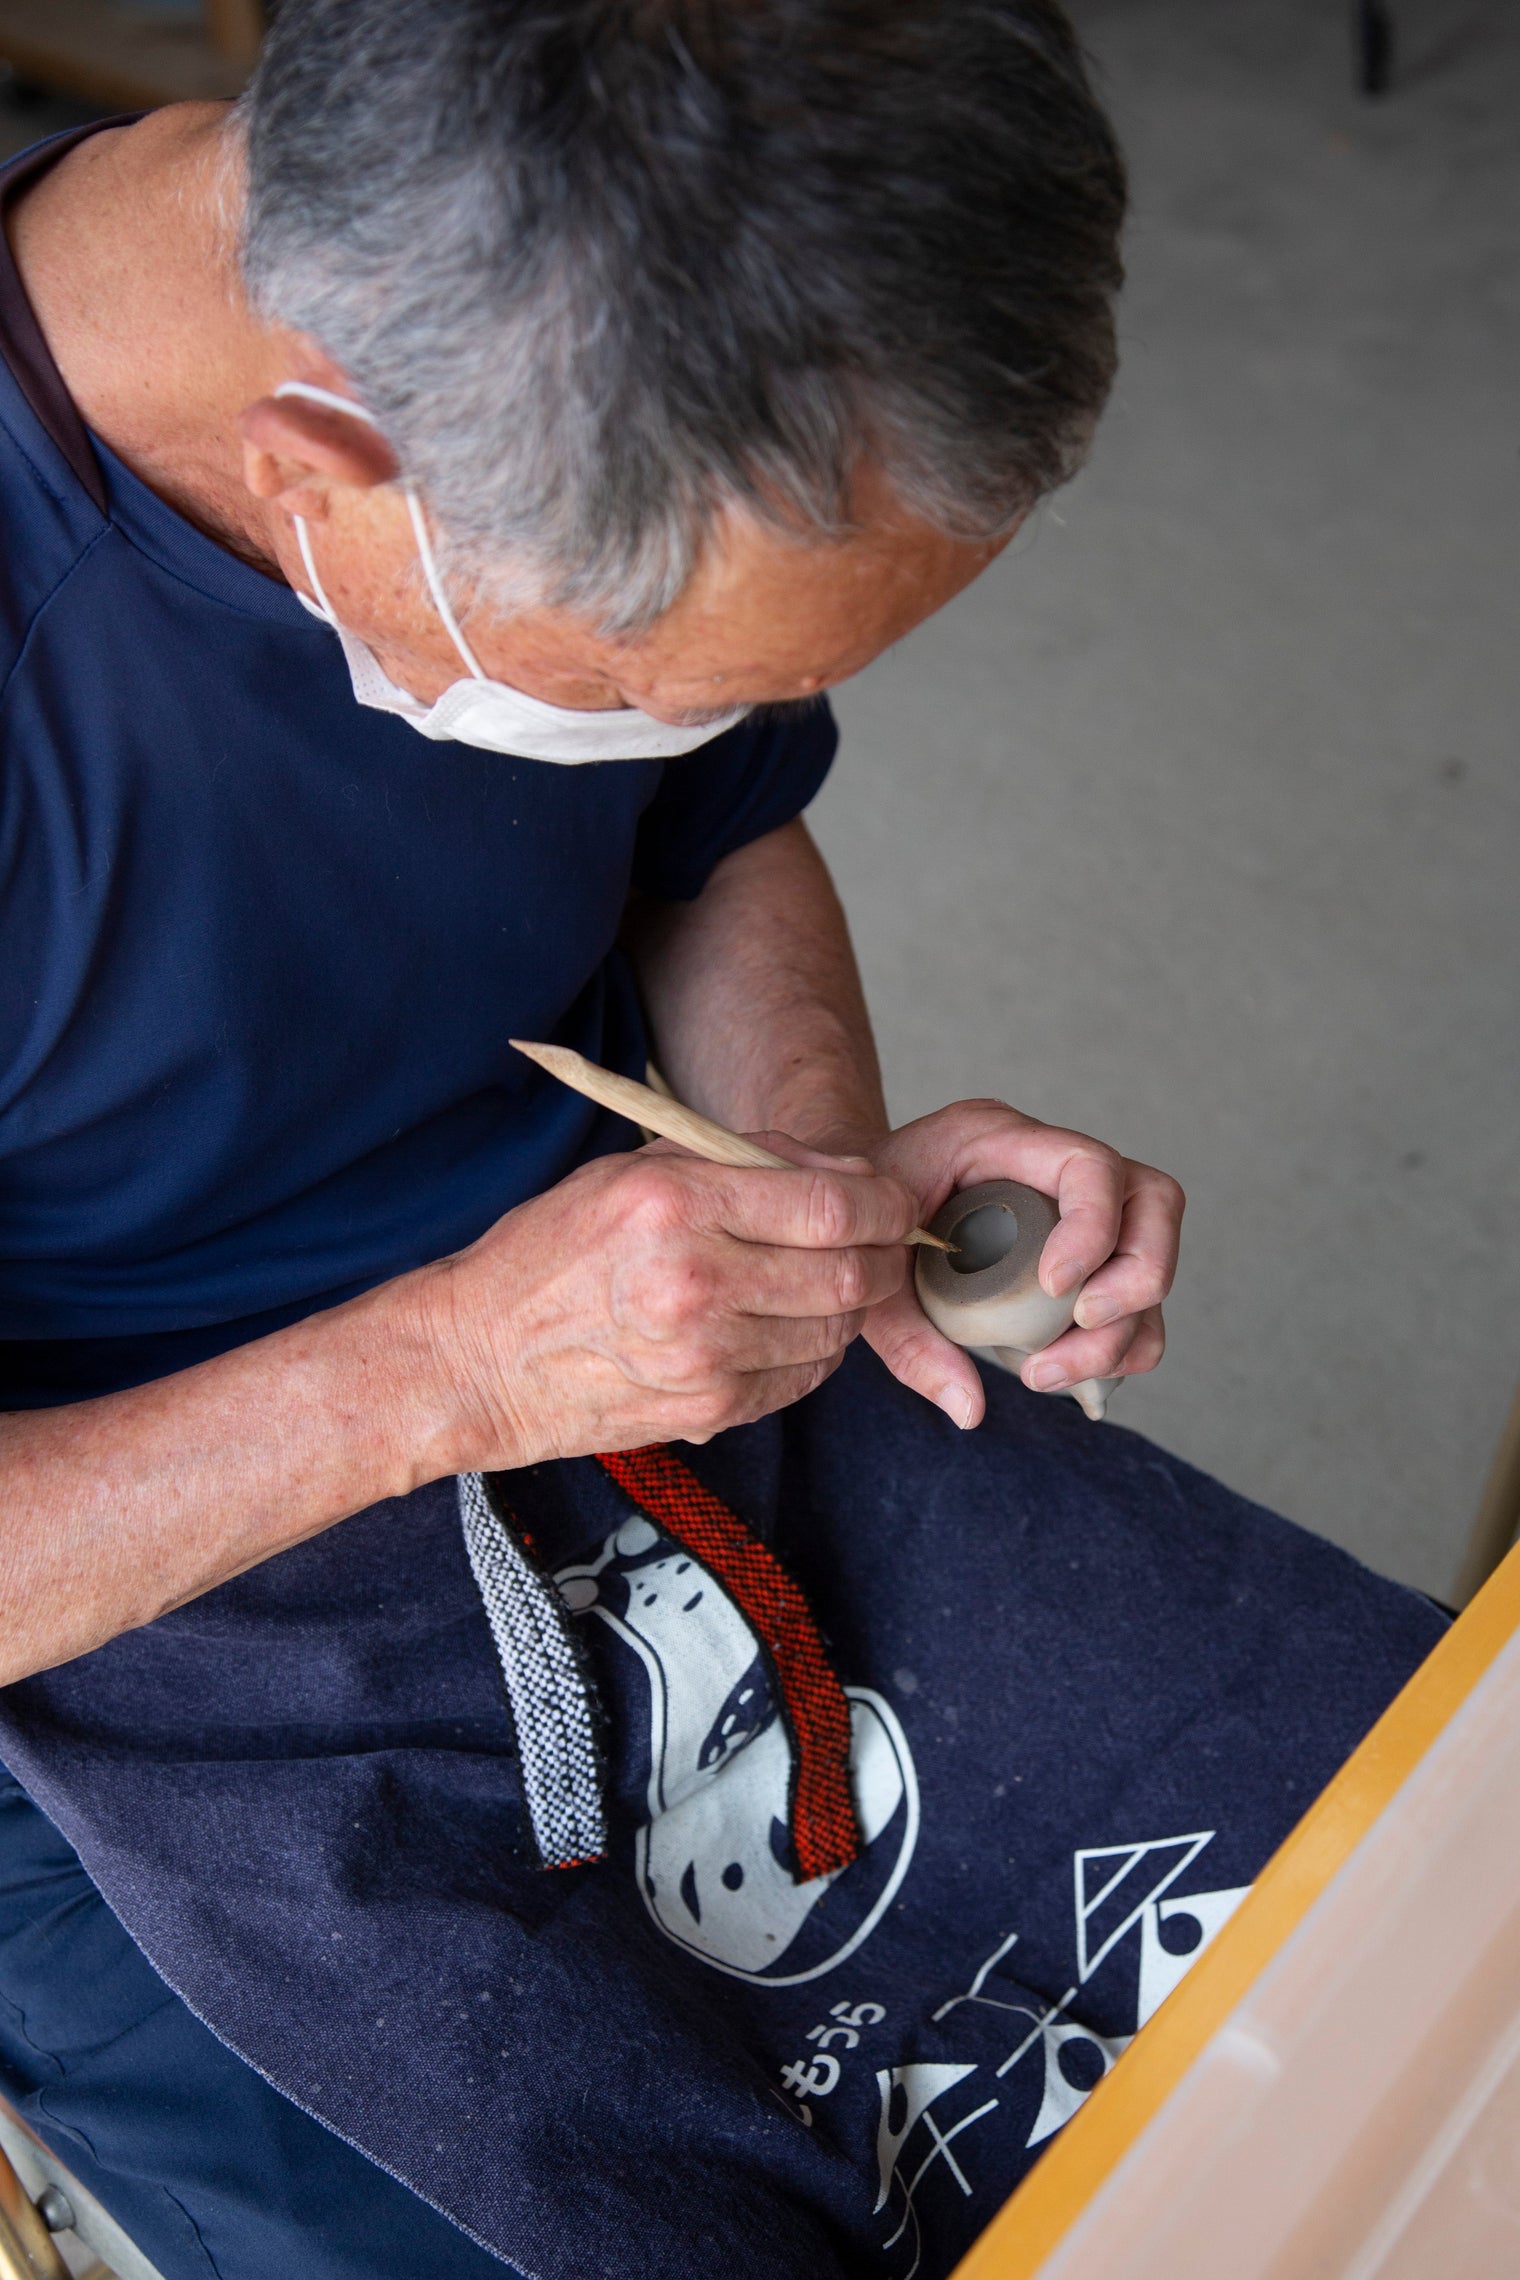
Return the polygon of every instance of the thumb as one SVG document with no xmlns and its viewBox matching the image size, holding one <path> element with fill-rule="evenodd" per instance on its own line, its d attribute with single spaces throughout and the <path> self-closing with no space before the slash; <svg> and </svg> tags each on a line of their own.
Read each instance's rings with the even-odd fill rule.
<svg viewBox="0 0 1520 2280">
<path fill-rule="evenodd" d="M 961 1430 L 979 1425 L 985 1412 L 985 1398 L 979 1373 L 970 1355 L 947 1339 L 927 1320 L 909 1286 L 872 1308 L 861 1334 L 894 1376 L 942 1410 Z"/>
</svg>

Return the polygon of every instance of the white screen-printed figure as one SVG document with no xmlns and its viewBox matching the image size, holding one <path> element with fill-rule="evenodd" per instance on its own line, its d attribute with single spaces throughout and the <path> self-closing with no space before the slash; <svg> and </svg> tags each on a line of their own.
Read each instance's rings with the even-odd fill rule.
<svg viewBox="0 0 1520 2280">
<path fill-rule="evenodd" d="M 1223 1927 L 1250 1889 L 1244 1886 L 1175 1897 L 1165 1897 L 1168 1889 L 1212 1839 L 1212 1831 L 1132 1845 L 1089 1849 L 1075 1855 L 1078 1944 L 1084 1985 L 1119 1948 L 1139 1942 L 1136 2031 L 1143 2027 Z M 1131 2034 L 1106 2036 L 1059 2016 L 1039 2021 L 1045 2072 L 1043 2101 L 1026 2144 L 1032 2148 L 1053 2135 L 1078 2109 L 1134 2038 Z M 1118 1920 L 1102 1926 L 1103 1937 L 1094 1949 L 1089 1941 L 1092 1924 L 1104 1901 L 1118 1906 Z"/>
<path fill-rule="evenodd" d="M 939 2025 L 964 2005 L 1023 2017 L 1031 2023 L 995 2070 L 1001 2080 L 1037 2051 L 1043 2063 L 1043 2094 L 1025 2146 L 1038 2147 L 1068 2121 L 1133 2040 L 1131 2033 L 1106 2035 L 1071 2013 L 1083 1989 L 1105 1968 L 1126 1974 L 1135 1990 L 1136 2032 L 1146 2024 L 1246 1898 L 1248 1885 L 1174 1896 L 1171 1889 L 1213 1841 L 1216 1831 L 1206 1830 L 1170 1837 L 1078 1849 L 1073 1855 L 1075 1980 L 1058 1999 L 1035 2007 L 1022 1997 L 1010 2000 L 995 1972 L 1017 1970 L 1010 1962 L 1020 1935 L 1008 1933 L 978 1967 L 967 1989 L 943 2002 L 932 2016 Z"/>
<path fill-rule="evenodd" d="M 880 2109 L 876 2149 L 879 2189 L 875 2213 L 886 2211 L 899 2191 L 902 2197 L 901 2217 L 881 2245 L 890 2251 L 911 2228 L 912 2261 L 901 2280 L 914 2280 L 922 2254 L 923 2239 L 917 2209 L 918 2190 L 938 2162 L 965 2197 L 970 2198 L 974 2188 L 953 2141 L 997 2110 L 998 2097 L 982 2098 L 947 2127 L 931 2109 L 947 2095 L 980 2071 L 972 2063 L 915 2062 L 876 2072 Z"/>
<path fill-rule="evenodd" d="M 647 1908 L 664 1933 L 712 1965 L 735 1976 L 790 1984 L 820 1976 L 856 1950 L 879 1922 L 908 1869 L 919 1826 L 917 1785 L 906 1737 L 889 1703 L 871 1689 L 845 1688 L 851 1711 L 851 1776 L 863 1854 L 843 1872 L 796 1884 L 789 1868 L 788 1813 L 794 1774 L 793 1751 L 756 1635 L 741 1611 L 713 1575 L 637 1514 L 609 1536 L 596 1560 L 561 1570 L 555 1580 L 572 1610 L 594 1612 L 638 1660 L 647 1681 L 649 1728 L 648 1822 L 639 1833 L 635 1866 Z M 842 1886 L 822 1928 L 812 1921 L 820 1899 L 834 1885 Z"/>
</svg>

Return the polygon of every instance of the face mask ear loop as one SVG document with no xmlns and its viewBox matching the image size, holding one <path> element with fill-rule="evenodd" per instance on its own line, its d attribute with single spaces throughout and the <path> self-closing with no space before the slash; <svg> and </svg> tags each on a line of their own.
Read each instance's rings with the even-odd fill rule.
<svg viewBox="0 0 1520 2280">
<path fill-rule="evenodd" d="M 472 677 L 481 683 L 488 679 L 463 635 L 443 587 L 438 571 L 421 503 L 413 486 L 406 485 L 405 495 L 428 588 L 438 615 Z"/>
<path fill-rule="evenodd" d="M 439 614 L 474 678 L 485 678 L 465 643 L 439 585 L 428 536 L 413 491 L 408 485 L 405 493 L 426 576 Z M 354 417 L 378 429 L 376 416 L 363 404 L 319 385 L 298 380 L 286 380 L 275 389 L 276 398 L 299 396 Z M 315 566 L 305 517 L 293 516 L 301 556 L 316 600 L 330 623 L 336 628 L 339 622 L 327 598 Z"/>
<path fill-rule="evenodd" d="M 312 588 L 314 597 L 329 624 L 336 628 L 339 623 L 326 595 L 315 565 L 306 518 L 296 514 L 293 519 L 302 561 Z"/>
<path fill-rule="evenodd" d="M 370 426 L 378 428 L 379 423 L 369 408 L 356 400 L 316 384 L 292 379 L 279 384 L 274 391 L 276 399 L 294 396 L 312 401 L 359 419 Z"/>
</svg>

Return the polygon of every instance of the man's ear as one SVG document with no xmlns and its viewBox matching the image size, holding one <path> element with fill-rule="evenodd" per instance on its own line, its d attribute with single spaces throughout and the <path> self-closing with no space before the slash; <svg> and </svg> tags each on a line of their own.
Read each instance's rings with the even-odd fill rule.
<svg viewBox="0 0 1520 2280">
<path fill-rule="evenodd" d="M 255 497 L 277 501 L 286 511 L 315 521 L 327 518 L 333 488 L 370 489 L 394 479 L 400 471 L 398 458 L 381 433 L 359 418 L 305 398 L 264 396 L 238 415 L 243 441 L 243 474 L 246 487 Z"/>
</svg>

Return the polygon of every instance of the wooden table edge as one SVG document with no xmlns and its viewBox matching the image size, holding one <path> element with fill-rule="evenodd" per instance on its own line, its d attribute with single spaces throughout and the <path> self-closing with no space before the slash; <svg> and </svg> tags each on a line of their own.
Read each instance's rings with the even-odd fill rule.
<svg viewBox="0 0 1520 2280">
<path fill-rule="evenodd" d="M 1031 2280 L 1135 2142 L 1180 2079 L 1285 1942 L 1520 1626 L 1520 1551 L 1516 1547 L 1423 1663 L 1265 1866 L 1246 1900 L 959 2263 L 951 2280 Z"/>
</svg>

